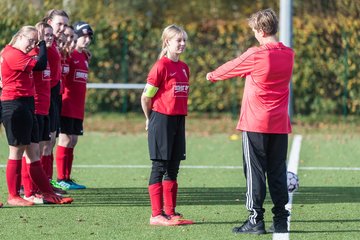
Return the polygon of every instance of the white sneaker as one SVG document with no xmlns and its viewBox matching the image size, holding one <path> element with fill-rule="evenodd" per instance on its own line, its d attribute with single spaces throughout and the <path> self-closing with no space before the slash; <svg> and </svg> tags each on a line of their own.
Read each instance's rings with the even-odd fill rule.
<svg viewBox="0 0 360 240">
<path fill-rule="evenodd" d="M 33 202 L 35 204 L 44 204 L 43 197 L 41 195 L 35 194 L 37 195 L 33 195 L 29 197 L 23 196 L 23 199 L 28 200 L 26 201 Z"/>
</svg>

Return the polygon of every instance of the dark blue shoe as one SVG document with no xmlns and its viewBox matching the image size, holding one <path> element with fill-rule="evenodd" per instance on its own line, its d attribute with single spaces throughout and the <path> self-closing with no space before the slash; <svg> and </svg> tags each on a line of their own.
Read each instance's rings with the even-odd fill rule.
<svg viewBox="0 0 360 240">
<path fill-rule="evenodd" d="M 234 227 L 232 231 L 233 233 L 240 234 L 246 233 L 247 234 L 266 234 L 264 221 L 259 221 L 255 224 L 251 223 L 250 220 L 246 220 L 243 225 L 239 227 Z"/>
</svg>

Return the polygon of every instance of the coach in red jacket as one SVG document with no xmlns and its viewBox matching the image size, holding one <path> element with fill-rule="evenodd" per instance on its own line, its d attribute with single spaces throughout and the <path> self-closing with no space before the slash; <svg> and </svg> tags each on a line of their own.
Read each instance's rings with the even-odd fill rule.
<svg viewBox="0 0 360 240">
<path fill-rule="evenodd" d="M 226 63 L 215 70 L 207 74 L 206 78 L 212 82 L 228 79 L 238 76 L 246 78 L 240 117 L 237 127 L 242 133 L 244 168 L 247 186 L 246 199 L 246 206 L 250 213 L 248 220 L 242 226 L 233 228 L 234 233 L 252 233 L 261 234 L 265 233 L 263 205 L 266 193 L 266 175 L 268 179 L 269 190 L 274 206 L 272 210 L 274 215 L 272 228 L 276 232 L 288 232 L 287 219 L 289 212 L 284 208 L 288 201 L 286 163 L 288 140 L 288 134 L 292 131 L 288 113 L 289 85 L 292 73 L 294 58 L 294 54 L 292 50 L 276 40 L 276 36 L 278 25 L 277 17 L 271 9 L 266 9 L 253 14 L 249 20 L 249 24 L 261 46 L 251 48 L 235 59 Z"/>
</svg>

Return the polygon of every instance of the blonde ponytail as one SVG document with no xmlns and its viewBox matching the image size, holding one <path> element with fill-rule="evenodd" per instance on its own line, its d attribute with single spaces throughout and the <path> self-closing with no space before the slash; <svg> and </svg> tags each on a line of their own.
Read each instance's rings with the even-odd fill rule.
<svg viewBox="0 0 360 240">
<path fill-rule="evenodd" d="M 158 59 L 160 59 L 167 54 L 167 47 L 165 43 L 166 42 L 163 42 L 162 47 L 162 49 L 158 57 Z"/>
</svg>

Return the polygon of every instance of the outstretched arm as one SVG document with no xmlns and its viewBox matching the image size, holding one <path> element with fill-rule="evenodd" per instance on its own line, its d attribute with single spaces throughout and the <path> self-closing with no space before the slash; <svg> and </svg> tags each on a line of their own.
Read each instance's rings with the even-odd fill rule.
<svg viewBox="0 0 360 240">
<path fill-rule="evenodd" d="M 252 72 L 254 66 L 253 55 L 253 51 L 249 50 L 240 56 L 232 60 L 227 62 L 216 69 L 214 71 L 210 72 L 206 75 L 206 79 L 210 81 L 215 82 L 220 80 L 224 80 L 235 77 L 244 77 L 248 74 Z"/>
</svg>

